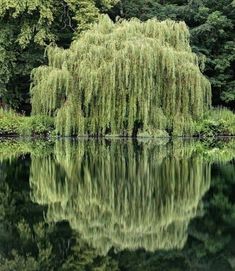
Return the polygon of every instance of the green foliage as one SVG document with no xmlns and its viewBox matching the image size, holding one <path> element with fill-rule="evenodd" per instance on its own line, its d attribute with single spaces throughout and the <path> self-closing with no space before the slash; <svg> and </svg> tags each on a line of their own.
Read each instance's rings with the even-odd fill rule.
<svg viewBox="0 0 235 271">
<path fill-rule="evenodd" d="M 100 12 L 106 12 L 115 4 L 120 0 L 104 0 L 96 1 L 92 0 L 92 1 L 88 0 L 84 0 L 76 1 L 72 0 L 68 0 L 66 1 L 70 9 L 74 12 L 74 16 L 73 18 L 76 22 L 78 26 L 77 32 L 76 35 L 77 36 L 82 32 L 89 29 L 91 25 L 97 21 L 100 15 Z"/>
<path fill-rule="evenodd" d="M 14 270 L 21 271 L 35 271 L 39 270 L 38 267 L 37 263 L 34 258 L 29 256 L 30 257 L 25 258 L 19 255 L 18 255 L 16 251 L 13 251 L 12 253 L 12 257 L 11 259 L 7 259 L 3 258 L 0 256 L 0 271 L 10 271 Z"/>
<path fill-rule="evenodd" d="M 172 126 L 172 135 L 175 136 L 193 136 L 195 133 L 195 125 L 196 121 L 189 115 L 184 116 L 179 114 L 176 114 L 173 119 Z"/>
<path fill-rule="evenodd" d="M 201 74 L 198 64 L 198 59 L 189 46 L 189 31 L 183 22 L 178 23 L 169 20 L 162 22 L 155 20 L 150 20 L 143 24 L 139 20 L 124 21 L 115 25 L 107 16 L 103 16 L 98 24 L 75 40 L 67 51 L 56 47 L 49 47 L 47 51 L 48 59 L 48 66 L 41 66 L 33 71 L 32 76 L 33 83 L 31 89 L 33 114 L 40 114 L 55 115 L 56 131 L 62 135 L 94 135 L 116 134 L 122 136 L 132 136 L 139 127 L 142 132 L 167 129 L 174 130 L 174 116 L 180 117 L 184 122 L 182 134 L 189 132 L 187 122 L 198 119 L 209 108 L 211 99 L 211 90 L 209 81 Z"/>
<path fill-rule="evenodd" d="M 209 111 L 205 115 L 203 119 L 197 122 L 196 127 L 196 133 L 201 136 L 205 137 L 226 136 L 231 136 L 235 135 L 235 114 L 231 111 L 227 109 L 223 108 L 218 108 Z"/>
<path fill-rule="evenodd" d="M 19 134 L 22 135 L 50 135 L 54 128 L 54 119 L 47 116 L 39 115 L 34 115 L 36 116 L 26 117 L 24 123 L 23 121 L 19 129 Z"/>
<path fill-rule="evenodd" d="M 170 18 L 177 21 L 182 19 L 190 27 L 191 37 L 191 42 L 193 49 L 199 56 L 204 55 L 207 57 L 205 65 L 205 74 L 209 77 L 212 87 L 213 104 L 216 105 L 226 103 L 232 107 L 235 105 L 235 76 L 234 72 L 235 50 L 234 44 L 235 40 L 234 28 L 235 24 L 235 12 L 233 0 L 194 0 L 190 1 L 162 0 L 157 1 L 153 0 L 143 1 L 145 0 L 122 0 L 118 6 L 120 15 L 125 18 L 129 18 L 136 17 L 144 21 L 151 18 L 156 17 L 160 20 L 164 20 Z"/>
<path fill-rule="evenodd" d="M 112 5 L 117 2 L 114 0 L 80 0 L 76 1 L 72 0 L 50 0 L 46 1 L 40 0 L 31 0 L 33 1 L 24 0 L 20 1 L 16 0 L 0 0 L 0 22 L 1 26 L 0 33 L 0 98 L 7 104 L 14 108 L 30 111 L 29 100 L 30 71 L 34 68 L 47 62 L 44 56 L 45 47 L 51 43 L 55 43 L 62 46 L 67 47 L 71 42 L 74 33 L 77 35 L 82 31 L 89 28 L 89 25 L 96 21 L 102 12 L 107 12 Z"/>
<path fill-rule="evenodd" d="M 165 138 L 169 137 L 169 135 L 165 130 L 161 130 L 157 129 L 156 130 L 150 129 L 144 132 L 140 131 L 137 133 L 137 137 L 140 138 L 152 138 L 150 137 L 157 138 L 155 137 L 160 138 Z"/>
<path fill-rule="evenodd" d="M 0 0 L 0 7 L 0 101 L 20 111 L 30 112 L 30 97 L 29 93 L 30 75 L 32 69 L 41 65 L 47 64 L 47 60 L 44 56 L 44 51 L 47 46 L 52 43 L 67 49 L 73 38 L 77 38 L 93 24 L 97 21 L 101 13 L 109 13 L 113 19 L 123 18 L 128 19 L 136 17 L 143 21 L 156 17 L 160 20 L 171 19 L 177 21 L 185 21 L 191 31 L 191 44 L 194 52 L 198 55 L 200 68 L 208 77 L 212 85 L 212 99 L 214 105 L 225 105 L 233 108 L 235 104 L 235 77 L 234 73 L 235 53 L 234 47 L 235 37 L 234 31 L 235 17 L 234 0 L 157 0 L 124 0 L 120 1 L 114 0 L 50 0 L 46 1 L 40 0 L 21 0 Z M 190 122 L 185 128 L 179 128 L 179 134 L 182 134 L 182 130 L 187 130 L 188 135 L 192 133 Z M 168 130 L 172 130 L 171 124 Z"/>
<path fill-rule="evenodd" d="M 27 117 L 20 115 L 16 113 L 11 110 L 6 110 L 0 109 L 0 135 L 5 136 L 17 135 L 24 136 L 46 135 L 50 134 L 53 131 L 54 127 L 54 122 L 53 118 L 47 116 L 39 115 L 41 116 L 36 115 L 31 117 Z"/>
<path fill-rule="evenodd" d="M 10 110 L 11 111 L 6 111 L 2 109 L 0 109 L 0 133 L 3 134 L 13 134 L 16 132 L 17 128 L 20 124 L 20 118 L 14 112 Z"/>
</svg>

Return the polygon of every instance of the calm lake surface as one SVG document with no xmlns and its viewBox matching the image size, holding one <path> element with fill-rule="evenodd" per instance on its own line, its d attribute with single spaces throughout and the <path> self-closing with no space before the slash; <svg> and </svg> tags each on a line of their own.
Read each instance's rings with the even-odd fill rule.
<svg viewBox="0 0 235 271">
<path fill-rule="evenodd" d="M 235 270 L 235 140 L 229 138 L 208 141 L 155 139 L 151 140 L 126 140 L 122 139 L 88 140 L 82 139 L 74 140 L 68 139 L 51 141 L 4 139 L 0 140 L 0 270 L 33 270 L 76 270 L 101 271 L 105 270 L 142 271 L 167 271 L 208 270 L 217 271 Z"/>
</svg>

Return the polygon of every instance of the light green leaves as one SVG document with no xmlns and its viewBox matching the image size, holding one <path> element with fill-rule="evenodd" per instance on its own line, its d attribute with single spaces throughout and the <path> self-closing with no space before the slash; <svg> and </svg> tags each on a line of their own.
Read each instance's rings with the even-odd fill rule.
<svg viewBox="0 0 235 271">
<path fill-rule="evenodd" d="M 31 88 L 33 113 L 39 114 L 43 113 L 56 116 L 56 126 L 58 134 L 69 135 L 102 135 L 109 134 L 125 136 L 133 136 L 140 128 L 144 134 L 148 131 L 167 130 L 174 130 L 175 118 L 181 120 L 177 125 L 177 135 L 191 134 L 193 120 L 198 119 L 209 106 L 211 101 L 210 84 L 206 78 L 201 74 L 198 64 L 198 59 L 189 46 L 189 31 L 184 22 L 177 23 L 169 20 L 161 22 L 155 19 L 142 23 L 135 19 L 114 24 L 107 16 L 103 16 L 90 30 L 82 34 L 73 42 L 67 51 L 56 47 L 48 47 L 48 66 L 42 66 L 32 72 L 33 83 Z"/>
</svg>

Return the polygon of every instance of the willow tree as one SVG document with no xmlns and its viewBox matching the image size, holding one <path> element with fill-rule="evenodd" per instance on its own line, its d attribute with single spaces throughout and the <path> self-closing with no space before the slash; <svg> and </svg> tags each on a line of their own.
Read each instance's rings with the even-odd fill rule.
<svg viewBox="0 0 235 271">
<path fill-rule="evenodd" d="M 101 254 L 106 254 L 112 246 L 118 250 L 144 248 L 150 251 L 161 249 L 169 249 L 182 248 L 186 242 L 188 225 L 192 218 L 202 211 L 201 198 L 210 187 L 210 163 L 205 162 L 202 155 L 198 153 L 191 145 L 160 145 L 144 143 L 137 147 L 131 143 L 113 142 L 109 145 L 87 141 L 72 144 L 68 142 L 57 142 L 54 156 L 34 157 L 32 161 L 30 184 L 32 192 L 31 197 L 34 202 L 48 206 L 46 221 L 55 222 L 67 220 L 73 229 L 79 232 L 83 239 L 96 249 Z"/>
<path fill-rule="evenodd" d="M 200 117 L 210 104 L 211 96 L 210 82 L 200 73 L 198 58 L 191 50 L 189 43 L 189 32 L 187 26 L 182 22 L 177 23 L 170 20 L 160 22 L 155 19 L 145 22 L 141 22 L 136 19 L 129 21 L 123 21 L 115 24 L 106 16 L 102 16 L 100 21 L 71 44 L 70 48 L 66 50 L 56 47 L 49 47 L 47 51 L 48 65 L 39 67 L 32 72 L 32 84 L 31 88 L 33 113 L 52 115 L 56 117 L 56 130 L 63 135 L 101 135 L 110 134 L 132 136 L 139 127 L 139 134 L 147 132 L 150 136 L 156 134 L 157 130 L 169 129 L 178 134 L 185 134 L 190 132 L 193 121 Z"/>
</svg>

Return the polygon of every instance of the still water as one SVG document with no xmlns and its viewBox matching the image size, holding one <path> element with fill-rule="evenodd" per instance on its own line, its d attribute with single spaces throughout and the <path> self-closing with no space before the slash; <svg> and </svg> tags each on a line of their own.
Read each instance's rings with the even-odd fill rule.
<svg viewBox="0 0 235 271">
<path fill-rule="evenodd" d="M 116 270 L 127 271 L 167 271 L 208 270 L 217 271 L 235 270 L 235 141 L 231 139 L 205 141 L 179 140 L 125 140 L 121 139 L 87 140 L 24 141 L 11 139 L 12 140 L 0 140 L 0 271 L 13 270 L 20 271 L 69 270 L 100 271 Z"/>
</svg>

